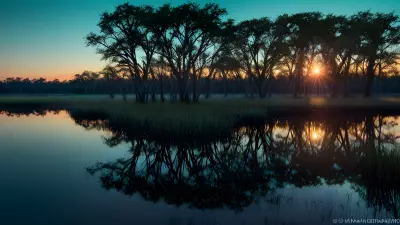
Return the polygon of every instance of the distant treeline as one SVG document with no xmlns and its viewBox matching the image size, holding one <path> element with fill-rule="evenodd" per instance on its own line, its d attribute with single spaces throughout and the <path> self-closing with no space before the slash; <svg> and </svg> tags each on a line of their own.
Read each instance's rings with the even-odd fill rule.
<svg viewBox="0 0 400 225">
<path fill-rule="evenodd" d="M 60 81 L 58 80 L 48 81 L 44 78 L 36 79 L 8 78 L 0 82 L 0 94 L 108 94 L 136 94 L 134 83 L 128 79 L 120 79 L 108 80 L 98 74 L 96 79 L 77 79 Z M 258 97 L 256 85 L 253 81 L 247 78 L 240 79 L 236 78 L 220 79 L 214 79 L 210 80 L 203 78 L 198 81 L 199 91 L 204 97 L 210 97 L 214 94 L 226 95 L 233 94 L 241 94 L 250 97 Z M 159 95 L 164 94 L 177 97 L 176 81 L 171 77 L 164 77 L 162 84 L 160 79 L 149 79 L 147 82 L 148 89 L 147 94 L 149 99 L 154 95 Z M 311 79 L 303 82 L 299 94 L 315 96 L 329 96 L 332 88 L 327 81 L 321 79 L 317 80 Z M 400 76 L 381 77 L 376 77 L 372 89 L 375 94 L 400 93 Z M 270 80 L 270 86 L 266 95 L 287 94 L 292 94 L 294 87 L 293 79 L 287 76 L 279 76 Z M 341 91 L 347 95 L 355 95 L 363 92 L 366 82 L 365 77 L 361 76 L 348 77 L 348 83 Z M 97 74 L 93 73 L 85 72 L 82 74 Z"/>
<path fill-rule="evenodd" d="M 369 97 L 374 92 L 397 92 L 400 87 L 398 79 L 392 75 L 398 75 L 400 33 L 399 16 L 394 13 L 374 13 L 367 11 L 347 16 L 310 12 L 281 15 L 273 19 L 266 17 L 238 22 L 228 19 L 228 11 L 213 3 L 202 5 L 190 3 L 174 6 L 167 4 L 157 7 L 145 5 L 137 6 L 126 3 L 116 7 L 114 11 L 103 13 L 98 24 L 99 32 L 88 34 L 86 38 L 87 46 L 95 47 L 97 52 L 109 65 L 100 73 L 86 72 L 76 75 L 75 79 L 65 84 L 50 84 L 37 82 L 18 85 L 8 81 L 1 86 L 2 92 L 44 91 L 46 87 L 51 92 L 62 91 L 80 93 L 109 93 L 111 97 L 116 93 L 125 93 L 134 92 L 138 102 L 144 103 L 159 93 L 162 101 L 164 93 L 170 93 L 178 100 L 184 102 L 197 102 L 201 94 L 208 96 L 212 93 L 245 93 L 263 98 L 272 93 L 292 93 L 294 97 L 304 94 L 328 94 L 333 97 L 341 95 L 346 96 L 352 93 L 357 93 Z"/>
</svg>

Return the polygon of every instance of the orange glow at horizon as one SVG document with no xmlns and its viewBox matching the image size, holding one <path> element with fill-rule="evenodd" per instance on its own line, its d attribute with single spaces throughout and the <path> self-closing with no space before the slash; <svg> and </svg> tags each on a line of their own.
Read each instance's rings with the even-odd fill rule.
<svg viewBox="0 0 400 225">
<path fill-rule="evenodd" d="M 38 79 L 42 77 L 49 81 L 57 79 L 61 81 L 65 80 L 69 80 L 73 79 L 75 74 L 79 74 L 86 70 L 89 71 L 98 72 L 102 70 L 103 66 L 92 65 L 88 67 L 82 67 L 70 69 L 56 68 L 48 68 L 44 69 L 28 68 L 21 69 L 18 71 L 12 70 L 8 68 L 0 68 L 0 80 L 4 80 L 9 77 L 17 77 L 33 79 Z"/>
<path fill-rule="evenodd" d="M 33 56 L 28 54 L 23 56 L 22 53 L 12 55 L 4 61 L 0 60 L 0 80 L 4 80 L 9 77 L 17 77 L 33 79 L 42 77 L 49 81 L 57 79 L 60 80 L 69 80 L 73 78 L 75 74 L 81 73 L 86 70 L 88 71 L 99 72 L 107 65 L 107 62 L 101 61 L 100 57 L 96 55 L 92 58 L 89 57 L 94 53 L 90 52 L 85 54 L 74 55 L 68 52 L 64 54 L 66 58 L 62 60 L 52 54 L 38 54 Z M 51 60 L 43 61 L 40 59 L 44 57 L 51 57 Z"/>
<path fill-rule="evenodd" d="M 19 77 L 24 78 L 22 79 L 28 78 L 32 80 L 35 79 L 44 78 L 49 81 L 55 80 L 57 79 L 61 81 L 65 80 L 69 80 L 73 79 L 75 74 L 78 74 L 76 73 L 65 75 L 45 75 L 47 74 L 39 75 L 33 75 L 15 74 L 8 74 L 0 72 L 0 80 L 6 80 L 4 79 L 11 77 L 15 77 L 13 78 Z M 82 72 L 77 72 L 80 73 Z"/>
</svg>

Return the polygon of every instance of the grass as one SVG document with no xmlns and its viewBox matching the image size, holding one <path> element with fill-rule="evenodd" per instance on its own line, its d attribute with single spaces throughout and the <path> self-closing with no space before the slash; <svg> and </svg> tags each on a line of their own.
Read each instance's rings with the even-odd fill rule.
<svg viewBox="0 0 400 225">
<path fill-rule="evenodd" d="M 0 106 L 77 106 L 100 107 L 117 106 L 122 109 L 126 109 L 145 110 L 146 113 L 152 113 L 153 110 L 160 110 L 167 112 L 174 111 L 186 113 L 195 113 L 200 109 L 200 113 L 209 112 L 215 113 L 221 112 L 226 113 L 226 111 L 245 112 L 262 109 L 267 109 L 281 111 L 287 111 L 293 109 L 301 109 L 306 110 L 318 108 L 322 108 L 373 109 L 379 108 L 384 109 L 400 109 L 400 97 L 382 97 L 364 98 L 360 97 L 350 98 L 329 98 L 317 97 L 303 98 L 281 97 L 275 97 L 263 99 L 235 98 L 226 98 L 220 97 L 209 100 L 202 100 L 197 104 L 161 103 L 150 103 L 145 105 L 135 104 L 131 101 L 130 104 L 124 104 L 122 100 L 118 98 L 113 101 L 105 96 L 35 96 L 31 97 L 27 96 L 0 96 Z"/>
<path fill-rule="evenodd" d="M 160 129 L 164 127 L 169 129 L 174 126 L 182 127 L 183 126 L 194 129 L 199 129 L 205 127 L 231 127 L 240 120 L 247 119 L 262 119 L 271 114 L 278 114 L 289 113 L 289 114 L 319 110 L 324 111 L 346 111 L 354 110 L 363 112 L 368 111 L 400 112 L 400 97 L 351 98 L 305 98 L 275 97 L 264 99 L 226 98 L 217 97 L 210 100 L 202 100 L 196 104 L 186 104 L 165 102 L 165 103 L 136 104 L 132 100 L 126 104 L 118 97 L 113 100 L 103 96 L 0 96 L 0 110 L 6 110 L 26 108 L 35 109 L 42 109 L 79 110 L 85 112 L 91 112 L 102 113 L 108 118 L 113 118 L 121 122 L 135 122 L 135 124 L 144 124 L 148 127 L 157 127 Z"/>
<path fill-rule="evenodd" d="M 126 104 L 120 99 L 112 100 L 108 98 L 69 97 L 61 96 L 44 97 L 9 96 L 5 97 L 0 97 L 0 110 L 6 110 L 12 112 L 28 112 L 48 110 L 68 110 L 79 117 L 88 116 L 95 120 L 100 114 L 102 119 L 106 118 L 115 126 L 120 127 L 126 131 L 128 130 L 137 135 L 153 136 L 153 138 L 162 139 L 166 136 L 177 137 L 185 137 L 189 139 L 202 136 L 226 136 L 228 132 L 232 130 L 240 120 L 247 118 L 259 118 L 264 119 L 266 114 L 265 107 L 261 105 L 257 107 L 248 107 L 242 104 L 232 104 L 220 102 L 202 102 L 198 104 L 186 104 L 165 102 L 161 103 L 138 104 L 132 101 Z"/>
</svg>

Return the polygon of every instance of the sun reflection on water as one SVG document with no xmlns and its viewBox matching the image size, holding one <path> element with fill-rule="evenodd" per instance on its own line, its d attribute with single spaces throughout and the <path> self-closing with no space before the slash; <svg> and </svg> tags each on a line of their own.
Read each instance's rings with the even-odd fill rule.
<svg viewBox="0 0 400 225">
<path fill-rule="evenodd" d="M 312 135 L 312 139 L 315 140 L 319 139 L 320 136 L 315 130 Z"/>
</svg>

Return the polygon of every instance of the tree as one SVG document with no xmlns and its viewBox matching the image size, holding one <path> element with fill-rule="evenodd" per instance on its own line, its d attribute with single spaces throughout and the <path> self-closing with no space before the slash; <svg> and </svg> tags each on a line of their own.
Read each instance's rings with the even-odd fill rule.
<svg viewBox="0 0 400 225">
<path fill-rule="evenodd" d="M 294 97 L 297 97 L 299 93 L 301 81 L 304 73 L 305 59 L 307 53 L 310 49 L 310 42 L 312 42 L 318 34 L 318 29 L 319 23 L 322 17 L 322 14 L 318 12 L 310 12 L 306 13 L 299 13 L 288 16 L 286 14 L 279 17 L 278 21 L 283 24 L 286 24 L 286 26 L 289 30 L 289 36 L 286 42 L 289 47 L 290 45 L 292 49 L 288 47 L 289 51 L 285 51 L 290 55 L 295 54 L 295 57 L 290 56 L 288 57 L 295 59 L 294 76 L 295 81 L 294 84 Z"/>
<path fill-rule="evenodd" d="M 103 75 L 108 85 L 108 89 L 110 98 L 114 98 L 115 96 L 115 94 L 113 90 L 113 82 L 119 77 L 118 72 L 116 68 L 110 65 L 108 65 L 99 73 Z"/>
<path fill-rule="evenodd" d="M 192 75 L 193 85 L 194 90 L 193 93 L 194 99 L 198 95 L 196 92 L 196 82 L 199 77 L 204 71 L 196 69 L 196 64 L 200 60 L 207 64 L 217 55 L 221 48 L 220 41 L 226 33 L 225 28 L 230 26 L 233 23 L 230 21 L 226 22 L 222 21 L 222 16 L 227 14 L 226 10 L 221 8 L 216 4 L 206 4 L 203 8 L 199 4 L 191 3 L 187 3 L 176 7 L 166 4 L 159 8 L 157 12 L 157 33 L 160 37 L 158 48 L 158 52 L 166 61 L 171 70 L 171 74 L 175 77 L 178 84 L 180 102 L 190 102 L 189 91 L 189 83 L 190 75 Z M 200 65 L 199 68 L 206 68 L 206 65 Z"/>
<path fill-rule="evenodd" d="M 153 60 L 152 68 L 152 72 L 151 72 L 153 80 L 157 80 L 159 84 L 160 96 L 161 103 L 165 101 L 164 92 L 164 82 L 166 78 L 170 75 L 170 73 L 168 69 L 167 62 L 161 57 L 158 58 Z M 153 93 L 155 92 L 154 90 Z"/>
<path fill-rule="evenodd" d="M 100 74 L 95 72 L 89 71 L 85 71 L 80 75 L 82 80 L 87 83 L 91 83 L 92 87 L 92 93 L 95 93 L 97 85 L 97 80 L 99 79 L 100 75 Z M 85 87 L 85 92 L 87 92 L 87 87 Z"/>
<path fill-rule="evenodd" d="M 348 68 L 352 54 L 354 54 L 356 50 L 358 33 L 356 27 L 353 23 L 343 16 L 336 16 L 331 14 L 324 17 L 320 22 L 318 35 L 321 45 L 321 54 L 323 63 L 325 66 L 325 72 L 330 79 L 331 85 L 331 93 L 332 97 L 336 97 L 338 93 L 340 80 L 342 81 L 343 69 Z M 345 67 L 346 61 L 347 63 L 347 67 Z"/>
<path fill-rule="evenodd" d="M 33 83 L 38 84 L 42 84 L 46 83 L 46 78 L 40 77 L 41 78 L 37 79 L 36 78 L 32 80 Z"/>
<path fill-rule="evenodd" d="M 339 38 L 339 57 L 338 61 L 339 63 L 336 77 L 343 79 L 345 87 L 345 96 L 347 96 L 349 90 L 347 90 L 349 75 L 350 77 L 350 72 L 352 65 L 356 65 L 358 61 L 363 58 L 360 58 L 361 37 L 362 27 L 359 22 L 352 17 L 346 19 L 346 21 L 342 24 L 343 26 L 341 30 L 340 29 L 341 34 Z M 335 97 L 335 92 L 331 94 Z M 337 92 L 337 89 L 332 90 Z"/>
<path fill-rule="evenodd" d="M 230 52 L 222 52 L 221 56 L 213 66 L 219 71 L 222 76 L 222 78 L 224 82 L 224 92 L 225 98 L 227 95 L 227 87 L 228 79 L 231 78 L 235 77 L 236 79 L 240 77 L 240 71 L 242 67 L 239 60 L 234 57 Z"/>
<path fill-rule="evenodd" d="M 259 19 L 254 19 L 241 22 L 237 26 L 235 49 L 235 55 L 244 65 L 247 76 L 255 79 L 258 93 L 260 98 L 264 98 L 266 95 L 266 88 L 268 80 L 272 78 L 274 68 L 277 66 L 283 55 L 284 46 L 284 40 L 287 33 L 287 28 L 278 22 L 280 21 L 274 22 L 267 18 L 263 18 Z"/>
<path fill-rule="evenodd" d="M 88 46 L 95 46 L 97 49 L 97 53 L 101 54 L 103 60 L 109 60 L 121 67 L 125 67 L 129 71 L 131 78 L 134 82 L 135 86 L 136 98 L 138 102 L 143 103 L 146 101 L 146 94 L 148 90 L 146 83 L 150 75 L 151 61 L 153 59 L 158 41 L 158 38 L 153 31 L 152 27 L 154 23 L 153 19 L 155 15 L 153 7 L 149 6 L 134 6 L 127 3 L 117 7 L 112 13 L 104 12 L 98 25 L 100 29 L 100 34 L 90 33 L 86 38 Z"/>
<path fill-rule="evenodd" d="M 364 12 L 360 12 L 352 17 L 352 19 L 360 23 L 362 28 L 361 39 L 361 45 L 360 54 L 364 56 L 367 60 L 366 71 L 366 82 L 364 94 L 365 98 L 371 96 L 371 90 L 377 66 L 377 62 L 391 52 L 393 52 L 394 48 L 400 43 L 400 26 L 398 25 L 399 17 L 393 13 L 376 13 L 374 14 L 369 11 Z"/>
<path fill-rule="evenodd" d="M 84 93 L 88 93 L 88 84 L 91 84 L 92 86 L 92 92 L 94 92 L 96 88 L 96 83 L 99 78 L 100 75 L 98 73 L 90 71 L 85 71 L 81 74 L 75 74 L 73 79 L 72 81 L 73 83 L 77 83 L 84 87 Z M 36 82 L 34 81 L 33 81 L 34 83 Z"/>
</svg>

